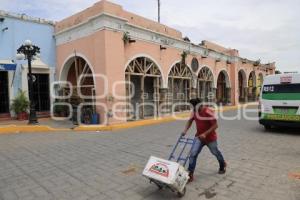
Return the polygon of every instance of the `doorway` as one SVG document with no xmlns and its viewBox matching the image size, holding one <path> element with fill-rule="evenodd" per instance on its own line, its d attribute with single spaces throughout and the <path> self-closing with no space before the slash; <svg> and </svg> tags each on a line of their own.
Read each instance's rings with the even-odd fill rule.
<svg viewBox="0 0 300 200">
<path fill-rule="evenodd" d="M 0 71 L 0 114 L 4 114 L 9 113 L 9 98 L 8 81 L 8 72 L 6 71 Z"/>
<path fill-rule="evenodd" d="M 33 86 L 33 96 L 35 104 L 35 108 L 37 112 L 46 112 L 50 111 L 50 104 L 49 85 L 49 74 L 33 74 L 33 81 L 34 79 Z"/>
</svg>

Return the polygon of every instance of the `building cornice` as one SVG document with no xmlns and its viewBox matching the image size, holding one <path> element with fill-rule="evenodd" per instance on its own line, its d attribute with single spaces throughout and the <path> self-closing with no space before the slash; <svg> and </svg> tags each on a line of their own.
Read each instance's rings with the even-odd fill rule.
<svg viewBox="0 0 300 200">
<path fill-rule="evenodd" d="M 240 62 L 241 64 L 243 60 L 246 60 L 247 64 L 253 64 L 257 61 L 253 61 L 237 56 L 232 56 L 213 50 L 181 40 L 177 38 L 172 37 L 168 35 L 133 24 L 129 23 L 127 19 L 116 16 L 109 13 L 102 12 L 97 15 L 90 18 L 80 23 L 68 28 L 59 31 L 55 34 L 57 45 L 61 45 L 93 34 L 98 31 L 103 30 L 110 30 L 124 33 L 128 33 L 132 39 L 153 43 L 160 45 L 177 49 L 181 51 L 185 51 L 191 54 L 195 54 L 201 56 L 207 56 L 211 58 L 221 60 L 226 62 L 229 61 L 235 63 Z M 263 67 L 263 64 L 259 65 Z"/>
<path fill-rule="evenodd" d="M 0 17 L 5 17 L 12 18 L 25 21 L 32 22 L 40 24 L 50 25 L 53 26 L 55 25 L 55 22 L 53 21 L 48 20 L 40 18 L 34 17 L 29 16 L 25 14 L 20 14 L 11 12 L 3 11 L 5 10 L 0 10 Z"/>
</svg>

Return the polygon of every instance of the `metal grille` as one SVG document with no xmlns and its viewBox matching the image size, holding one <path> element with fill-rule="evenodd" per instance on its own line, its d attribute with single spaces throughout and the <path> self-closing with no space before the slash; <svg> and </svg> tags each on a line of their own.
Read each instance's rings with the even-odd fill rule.
<svg viewBox="0 0 300 200">
<path fill-rule="evenodd" d="M 50 110 L 50 106 L 49 87 L 49 75 L 47 74 L 33 74 L 35 80 L 33 84 L 33 94 L 35 102 L 35 107 L 36 111 L 41 112 Z"/>
<path fill-rule="evenodd" d="M 8 72 L 6 71 L 0 71 L 0 113 L 9 113 L 9 100 L 8 83 Z"/>
</svg>

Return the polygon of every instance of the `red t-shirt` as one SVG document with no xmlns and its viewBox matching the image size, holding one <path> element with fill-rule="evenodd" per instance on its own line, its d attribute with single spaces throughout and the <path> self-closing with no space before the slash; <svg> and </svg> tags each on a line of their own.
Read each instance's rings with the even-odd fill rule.
<svg viewBox="0 0 300 200">
<path fill-rule="evenodd" d="M 191 119 L 195 121 L 196 125 L 197 131 L 195 135 L 197 137 L 205 132 L 210 128 L 217 123 L 217 121 L 216 119 L 213 111 L 207 107 L 203 107 L 197 114 L 196 112 L 192 113 Z M 213 142 L 217 140 L 217 134 L 214 130 L 213 132 L 209 134 L 203 142 L 208 143 Z"/>
</svg>

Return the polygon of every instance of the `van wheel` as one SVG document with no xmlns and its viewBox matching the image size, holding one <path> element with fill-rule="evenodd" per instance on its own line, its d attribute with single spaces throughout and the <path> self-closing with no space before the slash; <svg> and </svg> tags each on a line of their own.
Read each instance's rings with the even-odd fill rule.
<svg viewBox="0 0 300 200">
<path fill-rule="evenodd" d="M 264 125 L 264 127 L 266 131 L 270 131 L 272 127 L 269 125 Z"/>
</svg>

